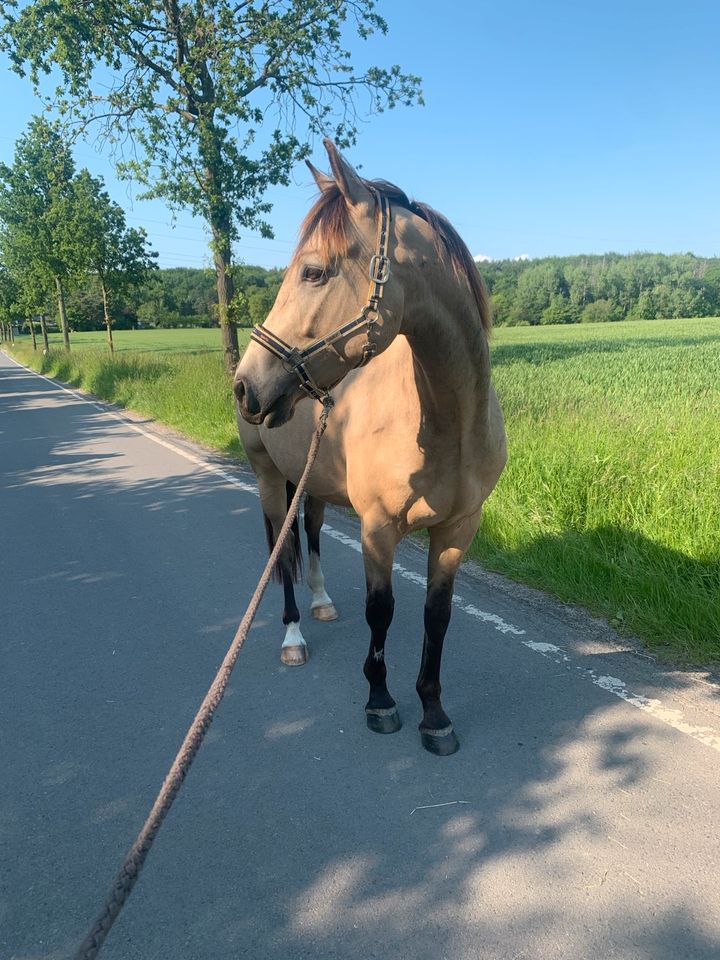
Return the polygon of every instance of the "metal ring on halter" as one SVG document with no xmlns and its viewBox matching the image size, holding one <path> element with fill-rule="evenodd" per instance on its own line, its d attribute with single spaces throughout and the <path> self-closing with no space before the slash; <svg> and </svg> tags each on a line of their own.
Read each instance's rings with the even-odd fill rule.
<svg viewBox="0 0 720 960">
<path fill-rule="evenodd" d="M 366 327 L 368 339 L 362 348 L 362 355 L 356 367 L 364 366 L 378 353 L 378 344 L 369 338 L 379 318 L 379 303 L 383 295 L 383 289 L 390 276 L 390 262 L 388 254 L 391 213 L 389 199 L 373 187 L 368 185 L 376 200 L 376 206 L 379 210 L 376 253 L 371 257 L 369 269 L 370 288 L 367 301 L 360 314 L 352 320 L 338 327 L 329 334 L 314 341 L 303 350 L 292 346 L 262 324 L 255 326 L 251 333 L 251 339 L 280 359 L 285 369 L 296 374 L 302 388 L 309 396 L 326 404 L 332 402 L 328 389 L 323 389 L 314 382 L 305 365 L 307 361 L 324 349 Z"/>
</svg>

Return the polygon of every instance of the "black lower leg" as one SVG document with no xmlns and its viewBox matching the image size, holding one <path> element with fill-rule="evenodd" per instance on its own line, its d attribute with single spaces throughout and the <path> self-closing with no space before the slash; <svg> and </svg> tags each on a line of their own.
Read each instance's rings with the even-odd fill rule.
<svg viewBox="0 0 720 960">
<path fill-rule="evenodd" d="M 423 705 L 423 718 L 420 728 L 423 746 L 431 752 L 443 755 L 454 753 L 460 745 L 453 730 L 452 723 L 442 707 L 441 698 L 440 670 L 444 639 L 450 619 L 452 596 L 452 581 L 430 590 L 427 597 L 424 614 L 425 631 L 421 666 L 417 681 L 416 688 Z"/>
<path fill-rule="evenodd" d="M 296 602 L 294 588 L 294 578 L 291 563 L 281 556 L 278 564 L 281 573 L 284 596 L 283 624 L 287 626 L 290 623 L 298 623 L 300 619 L 300 614 Z"/>
<path fill-rule="evenodd" d="M 388 629 L 392 620 L 394 608 L 394 600 L 390 584 L 381 588 L 368 588 L 366 607 L 366 619 L 371 631 L 370 649 L 364 665 L 364 674 L 370 686 L 369 698 L 366 707 L 367 724 L 372 731 L 383 733 L 391 733 L 400 729 L 401 723 L 395 702 L 387 689 L 386 680 L 387 673 L 384 656 L 384 649 Z"/>
<path fill-rule="evenodd" d="M 322 527 L 324 515 L 324 502 L 308 495 L 305 500 L 304 519 L 304 527 L 306 534 L 309 553 L 316 553 L 319 557 L 320 549 L 320 532 Z"/>
</svg>

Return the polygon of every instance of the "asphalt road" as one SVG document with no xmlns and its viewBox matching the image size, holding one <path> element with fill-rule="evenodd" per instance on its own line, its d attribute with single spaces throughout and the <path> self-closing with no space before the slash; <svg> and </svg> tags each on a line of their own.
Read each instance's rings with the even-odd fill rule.
<svg viewBox="0 0 720 960">
<path fill-rule="evenodd" d="M 421 750 L 417 726 L 421 714 L 414 687 L 421 649 L 424 556 L 410 543 L 397 553 L 396 613 L 387 648 L 390 684 L 405 723 L 398 735 L 371 734 L 364 724 L 366 633 L 357 525 L 352 519 L 333 512 L 322 545 L 328 587 L 342 618 L 330 625 L 303 618 L 312 660 L 302 669 L 281 666 L 281 595 L 270 588 L 211 731 L 148 860 L 141 879 L 102 951 L 104 960 L 373 960 L 610 960 L 717 960 L 720 956 L 720 696 L 706 677 L 661 669 L 597 621 L 472 570 L 462 573 L 444 661 L 444 701 L 463 745 L 455 756 L 440 759 Z M 65 958 L 84 933 L 145 816 L 188 725 L 229 643 L 266 558 L 264 535 L 251 475 L 138 418 L 130 419 L 20 368 L 0 354 L 0 958 Z"/>
</svg>

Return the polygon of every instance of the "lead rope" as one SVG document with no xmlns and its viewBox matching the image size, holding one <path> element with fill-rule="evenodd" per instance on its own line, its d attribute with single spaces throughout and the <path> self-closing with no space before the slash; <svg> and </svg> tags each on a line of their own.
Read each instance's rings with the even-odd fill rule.
<svg viewBox="0 0 720 960">
<path fill-rule="evenodd" d="M 332 401 L 328 396 L 310 445 L 307 461 L 274 548 L 226 655 L 196 715 L 165 779 L 145 823 L 128 852 L 100 912 L 72 960 L 95 960 L 110 930 L 134 887 L 145 860 L 165 818 L 173 803 L 211 724 L 216 710 L 222 700 L 233 669 L 292 524 L 298 511 L 300 498 L 317 455 L 319 444 L 326 427 Z"/>
</svg>

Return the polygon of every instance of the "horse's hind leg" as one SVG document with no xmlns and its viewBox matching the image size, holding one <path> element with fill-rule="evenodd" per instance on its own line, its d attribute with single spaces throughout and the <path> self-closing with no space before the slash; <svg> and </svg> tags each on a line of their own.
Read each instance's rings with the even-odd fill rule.
<svg viewBox="0 0 720 960">
<path fill-rule="evenodd" d="M 423 706 L 423 719 L 419 727 L 423 746 L 430 752 L 440 755 L 448 755 L 457 751 L 459 744 L 453 725 L 443 708 L 441 700 L 440 670 L 444 639 L 450 620 L 454 581 L 458 567 L 477 528 L 477 521 L 464 521 L 449 528 L 443 527 L 430 528 L 427 593 L 424 614 L 425 632 L 421 665 L 416 687 Z"/>
<path fill-rule="evenodd" d="M 305 499 L 304 512 L 304 525 L 307 536 L 309 557 L 307 581 L 312 591 L 311 612 L 316 619 L 323 621 L 330 621 L 339 618 L 336 609 L 325 589 L 325 582 L 320 563 L 320 533 L 323 523 L 325 507 L 325 502 L 308 494 Z"/>
<path fill-rule="evenodd" d="M 282 583 L 284 595 L 283 623 L 286 629 L 281 651 L 281 661 L 288 665 L 302 665 L 308 660 L 308 649 L 299 627 L 300 615 L 296 602 L 294 588 L 301 564 L 301 551 L 298 524 L 294 522 L 278 560 L 276 576 Z M 294 489 L 273 465 L 267 464 L 261 473 L 253 463 L 256 472 L 270 550 L 274 544 L 287 515 L 287 508 Z"/>
<path fill-rule="evenodd" d="M 373 530 L 368 530 L 364 522 L 362 535 L 363 555 L 367 582 L 366 619 L 371 631 L 370 648 L 364 667 L 364 674 L 370 686 L 369 698 L 366 707 L 366 717 L 368 728 L 377 733 L 393 733 L 401 728 L 401 722 L 395 702 L 387 689 L 384 650 L 387 633 L 393 616 L 394 608 L 391 579 L 394 552 L 397 545 L 397 537 L 393 529 L 385 525 Z"/>
</svg>

